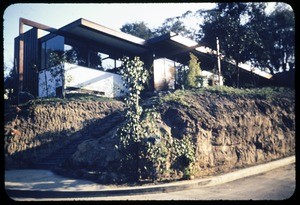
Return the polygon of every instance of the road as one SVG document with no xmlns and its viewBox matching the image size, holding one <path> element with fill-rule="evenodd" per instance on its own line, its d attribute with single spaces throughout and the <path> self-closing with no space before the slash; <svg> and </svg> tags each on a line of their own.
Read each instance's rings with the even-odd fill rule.
<svg viewBox="0 0 300 205">
<path fill-rule="evenodd" d="M 295 176 L 295 164 L 291 164 L 262 174 L 246 178 L 241 179 L 220 185 L 213 186 L 209 187 L 201 187 L 196 189 L 174 192 L 157 194 L 137 195 L 138 196 L 105 197 L 94 199 L 97 200 L 282 200 L 290 198 L 293 194 L 295 190 L 296 181 Z"/>
<path fill-rule="evenodd" d="M 45 200 L 83 200 L 94 200 L 98 201 L 107 200 L 178 200 L 282 200 L 290 198 L 294 193 L 296 184 L 295 171 L 295 164 L 290 164 L 265 173 L 245 178 L 219 185 L 204 187 L 181 191 L 165 193 L 122 196 L 97 197 L 75 198 L 65 198 L 45 199 Z M 44 200 L 44 199 L 24 198 L 13 198 L 16 200 Z"/>
</svg>

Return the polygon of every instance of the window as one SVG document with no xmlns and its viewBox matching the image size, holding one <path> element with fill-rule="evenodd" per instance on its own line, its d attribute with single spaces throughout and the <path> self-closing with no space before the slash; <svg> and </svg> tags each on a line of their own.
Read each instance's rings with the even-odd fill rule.
<svg viewBox="0 0 300 205">
<path fill-rule="evenodd" d="M 86 42 L 82 40 L 82 41 L 77 40 L 70 38 L 65 38 L 61 36 L 56 36 L 46 41 L 41 43 L 41 68 L 43 69 L 55 66 L 58 62 L 51 61 L 51 57 L 53 57 L 53 53 L 60 55 L 65 55 L 67 62 L 78 65 L 96 69 L 103 70 L 111 72 L 117 72 L 117 68 L 121 66 L 121 61 L 117 60 L 113 58 L 107 54 L 101 52 L 101 47 L 97 47 Z"/>
<path fill-rule="evenodd" d="M 50 39 L 44 42 L 42 42 L 41 47 L 41 68 L 42 70 L 53 66 L 55 65 L 55 62 L 52 62 L 51 59 L 51 54 L 55 53 L 62 54 L 64 50 L 64 37 L 60 36 L 56 36 L 56 37 Z"/>
</svg>

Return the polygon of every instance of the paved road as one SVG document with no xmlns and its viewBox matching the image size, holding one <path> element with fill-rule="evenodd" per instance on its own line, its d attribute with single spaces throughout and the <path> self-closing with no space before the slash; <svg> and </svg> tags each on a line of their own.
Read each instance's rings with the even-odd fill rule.
<svg viewBox="0 0 300 205">
<path fill-rule="evenodd" d="M 124 196 L 97 197 L 89 198 L 66 198 L 44 199 L 46 200 L 117 200 L 252 200 L 281 200 L 290 198 L 294 193 L 296 181 L 295 178 L 295 164 L 290 164 L 259 175 L 241 179 L 220 185 L 218 185 L 207 187 L 201 187 L 189 190 L 165 193 Z M 36 200 L 32 198 L 15 198 L 15 200 Z M 37 199 L 42 201 L 43 199 Z"/>
<path fill-rule="evenodd" d="M 282 200 L 290 198 L 293 194 L 295 190 L 295 186 L 296 182 L 295 177 L 295 164 L 291 164 L 262 174 L 246 178 L 241 179 L 220 185 L 213 186 L 209 187 L 202 187 L 195 189 L 175 192 L 156 194 L 152 194 L 132 196 L 112 197 L 106 197 L 91 199 L 86 198 L 89 200 L 252 200 Z"/>
</svg>

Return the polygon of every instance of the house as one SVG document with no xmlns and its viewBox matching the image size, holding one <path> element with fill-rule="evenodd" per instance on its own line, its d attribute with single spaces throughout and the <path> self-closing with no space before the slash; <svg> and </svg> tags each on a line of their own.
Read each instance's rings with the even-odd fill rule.
<svg viewBox="0 0 300 205">
<path fill-rule="evenodd" d="M 79 90 L 82 92 L 91 92 L 108 97 L 118 97 L 123 95 L 124 89 L 121 76 L 112 71 L 120 69 L 121 64 L 120 59 L 124 56 L 132 57 L 136 56 L 140 56 L 144 63 L 147 69 L 151 70 L 153 74 L 150 79 L 147 89 L 154 90 L 177 89 L 178 70 L 187 66 L 190 52 L 197 56 L 201 63 L 201 68 L 205 70 L 212 70 L 212 65 L 216 65 L 216 52 L 194 41 L 172 32 L 167 33 L 161 36 L 146 40 L 118 31 L 103 26 L 85 19 L 79 19 L 69 24 L 57 29 L 35 22 L 26 19 L 20 18 L 19 36 L 15 38 L 15 68 L 17 68 L 19 78 L 18 87 L 19 91 L 25 91 L 29 92 L 35 96 L 44 97 L 61 95 L 62 91 L 74 92 Z M 245 74 L 247 79 L 251 76 L 264 80 L 272 78 L 270 74 L 261 71 L 244 64 L 239 64 L 240 69 L 242 70 L 241 75 Z M 235 63 L 221 56 L 223 64 L 233 64 Z M 55 60 L 62 52 L 66 60 Z M 23 32 L 24 25 L 33 27 L 29 31 Z M 40 34 L 41 29 L 50 33 L 42 37 Z"/>
</svg>

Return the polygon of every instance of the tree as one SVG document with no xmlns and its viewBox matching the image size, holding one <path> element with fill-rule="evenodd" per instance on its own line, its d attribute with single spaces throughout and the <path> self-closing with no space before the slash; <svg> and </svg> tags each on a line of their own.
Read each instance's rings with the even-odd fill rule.
<svg viewBox="0 0 300 205">
<path fill-rule="evenodd" d="M 161 26 L 155 30 L 155 35 L 158 36 L 162 35 L 171 31 L 179 34 L 183 35 L 188 32 L 187 31 L 184 24 L 180 19 L 179 17 L 176 17 L 172 18 L 168 18 L 163 22 L 162 26 Z"/>
<path fill-rule="evenodd" d="M 18 75 L 16 69 L 12 68 L 13 69 L 10 69 L 9 74 L 4 78 L 4 89 L 9 91 L 8 96 L 9 99 L 13 101 L 13 103 L 17 103 L 15 101 L 17 98 L 17 92 L 16 94 L 18 83 Z M 6 68 L 3 69 L 7 70 L 10 68 L 4 67 Z"/>
<path fill-rule="evenodd" d="M 197 83 L 197 79 L 200 75 L 201 71 L 200 66 L 200 62 L 199 62 L 197 57 L 194 54 L 190 53 L 189 68 L 188 73 L 187 71 L 186 83 L 187 87 L 192 88 L 197 87 L 198 81 Z"/>
<path fill-rule="evenodd" d="M 288 65 L 290 69 L 293 69 L 295 65 L 295 19 L 293 11 L 288 7 L 284 4 L 277 4 L 276 9 L 268 17 L 266 14 L 259 16 L 258 14 L 252 21 L 253 29 L 256 29 L 259 35 L 262 40 L 262 44 L 261 48 L 252 53 L 252 61 L 258 66 L 264 68 L 264 67 L 268 68 L 272 75 L 273 74 L 281 70 L 286 72 Z"/>
<path fill-rule="evenodd" d="M 222 52 L 225 56 L 235 60 L 236 64 L 236 68 L 228 71 L 229 75 L 236 75 L 237 79 L 237 85 L 239 84 L 238 77 L 238 63 L 249 61 L 255 66 L 266 72 L 266 67 L 273 74 L 281 69 L 286 70 L 288 66 L 294 68 L 295 61 L 294 57 L 295 43 L 295 21 L 293 11 L 285 3 L 278 3 L 275 10 L 269 16 L 265 11 L 266 7 L 266 3 L 219 3 L 215 9 L 197 12 L 204 17 L 204 23 L 200 29 L 198 35 L 198 40 L 206 43 L 210 47 L 215 49 L 215 37 L 218 36 L 220 40 L 220 45 Z"/>
<path fill-rule="evenodd" d="M 249 54 L 250 50 L 255 44 L 259 43 L 259 37 L 255 31 L 248 26 L 247 21 L 251 21 L 253 14 L 252 10 L 250 8 L 252 4 L 246 3 L 218 3 L 216 8 L 211 10 L 205 11 L 200 11 L 204 17 L 205 21 L 200 31 L 199 39 L 204 42 L 208 43 L 209 46 L 216 49 L 215 42 L 217 36 L 220 40 L 220 46 L 224 55 L 229 58 L 235 60 L 235 71 L 231 74 L 235 74 L 237 78 L 236 82 L 236 86 L 239 87 L 239 69 L 238 64 L 241 62 L 245 62 L 249 60 Z"/>
<path fill-rule="evenodd" d="M 190 29 L 187 28 L 184 22 L 184 20 L 188 18 L 191 13 L 191 11 L 187 11 L 180 16 L 168 18 L 166 19 L 165 20 L 161 26 L 155 29 L 154 30 L 154 36 L 159 36 L 169 32 L 173 32 L 179 34 L 183 36 L 188 37 L 193 39 L 193 36 L 194 32 Z"/>
<path fill-rule="evenodd" d="M 152 32 L 147 26 L 144 22 L 136 22 L 134 23 L 127 23 L 122 26 L 120 30 L 123 32 L 130 34 L 135 36 L 146 40 L 152 38 L 153 36 Z"/>
<path fill-rule="evenodd" d="M 186 20 L 192 16 L 192 12 L 191 11 L 187 11 L 180 16 L 173 17 L 165 19 L 165 20 L 162 24 L 162 25 L 157 28 L 151 29 L 147 27 L 146 23 L 143 22 L 127 23 L 122 26 L 120 30 L 123 32 L 148 40 L 148 39 L 162 35 L 169 32 L 174 32 L 186 37 L 188 37 L 194 39 L 194 33 L 195 33 L 194 29 L 188 28 L 186 26 L 184 22 Z"/>
</svg>

